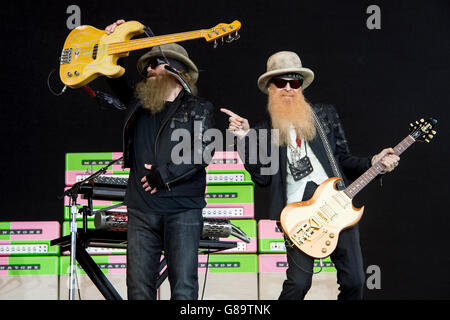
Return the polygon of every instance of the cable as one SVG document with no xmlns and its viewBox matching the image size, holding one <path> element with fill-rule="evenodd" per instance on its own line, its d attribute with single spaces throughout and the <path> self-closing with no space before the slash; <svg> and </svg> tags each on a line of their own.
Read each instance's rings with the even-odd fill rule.
<svg viewBox="0 0 450 320">
<path fill-rule="evenodd" d="M 78 273 L 76 273 L 75 276 L 77 287 L 78 294 L 79 298 L 79 300 L 82 300 L 81 296 L 81 292 L 80 287 L 78 280 Z"/>
<path fill-rule="evenodd" d="M 192 91 L 187 82 L 171 65 L 169 61 L 164 53 L 161 48 L 161 46 L 157 46 L 160 53 L 166 62 L 168 66 L 165 67 L 165 69 L 179 80 L 183 87 L 188 93 L 192 94 Z M 145 34 L 149 37 L 153 37 L 155 36 L 153 32 L 149 26 L 145 26 L 144 29 Z"/>
<path fill-rule="evenodd" d="M 56 93 L 55 90 L 54 92 L 50 85 L 50 78 L 55 71 L 57 70 L 55 69 L 53 69 L 49 74 L 47 80 L 47 85 L 49 89 L 49 90 L 52 94 L 56 96 L 61 96 L 64 92 L 65 94 L 65 92 L 67 88 L 67 86 L 64 86 L 60 93 Z"/>
<path fill-rule="evenodd" d="M 206 263 L 205 276 L 203 286 L 201 298 L 201 301 L 203 301 L 204 297 L 205 290 L 206 286 L 206 282 L 209 266 L 209 258 L 210 252 L 208 249 L 207 254 L 207 259 Z"/>
<path fill-rule="evenodd" d="M 308 274 L 314 275 L 317 274 L 321 273 L 323 268 L 322 261 L 320 264 L 320 268 L 318 272 L 311 272 L 304 269 L 296 263 L 294 259 L 292 259 L 292 260 L 296 266 L 304 272 Z M 314 270 L 314 265 L 313 268 Z"/>
<path fill-rule="evenodd" d="M 293 258 L 291 259 L 298 268 L 304 272 L 308 274 L 309 274 L 313 275 L 321 273 L 323 269 L 323 263 L 321 258 L 320 260 L 320 268 L 318 272 L 311 272 L 304 269 L 299 265 L 297 264 Z M 286 248 L 288 247 L 293 248 L 294 246 L 285 236 L 285 244 Z M 314 269 L 314 262 L 313 264 L 313 271 Z"/>
</svg>

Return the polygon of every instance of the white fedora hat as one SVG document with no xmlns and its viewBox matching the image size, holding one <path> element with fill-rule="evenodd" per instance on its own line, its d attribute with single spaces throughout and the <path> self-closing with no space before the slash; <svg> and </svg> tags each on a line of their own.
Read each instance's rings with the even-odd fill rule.
<svg viewBox="0 0 450 320">
<path fill-rule="evenodd" d="M 303 67 L 301 61 L 299 57 L 296 53 L 288 51 L 282 51 L 276 53 L 269 58 L 267 64 L 267 72 L 260 76 L 258 80 L 258 87 L 263 93 L 268 94 L 268 90 L 267 89 L 271 79 L 274 77 L 279 76 L 285 74 L 289 74 L 296 73 L 301 74 L 304 78 L 302 89 L 306 89 L 314 80 L 314 74 L 312 70 Z"/>
</svg>

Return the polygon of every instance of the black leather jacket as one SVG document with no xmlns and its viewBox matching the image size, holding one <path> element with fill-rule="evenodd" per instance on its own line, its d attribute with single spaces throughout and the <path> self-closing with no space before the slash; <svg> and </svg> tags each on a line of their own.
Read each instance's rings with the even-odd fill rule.
<svg viewBox="0 0 450 320">
<path fill-rule="evenodd" d="M 358 157 L 351 155 L 341 122 L 337 113 L 334 107 L 330 105 L 314 105 L 313 108 L 324 130 L 330 145 L 334 158 L 345 184 L 348 185 L 348 179 L 354 180 L 371 167 L 371 159 L 367 157 Z M 256 164 L 250 164 L 249 161 L 248 143 L 246 143 L 246 150 L 245 155 L 241 154 L 241 156 L 245 161 L 245 167 L 250 173 L 254 182 L 261 186 L 270 186 L 271 190 L 270 195 L 270 200 L 269 217 L 274 220 L 279 220 L 281 211 L 285 207 L 287 199 L 287 186 L 286 181 L 287 171 L 287 147 L 283 147 L 279 148 L 279 170 L 274 175 L 261 175 L 261 167 L 265 167 L 259 162 Z M 332 167 L 321 139 L 317 133 L 316 138 L 308 143 L 329 177 L 334 177 Z M 254 129 L 268 129 L 270 134 L 271 125 L 270 120 L 268 120 L 254 127 Z M 314 190 L 310 190 L 318 186 L 307 185 L 305 193 L 311 195 Z M 271 137 L 269 137 L 267 142 L 271 142 Z M 261 147 L 258 140 L 258 148 Z M 266 150 L 270 150 L 268 145 Z"/>
<path fill-rule="evenodd" d="M 208 146 L 209 141 L 203 138 L 206 131 L 214 126 L 214 108 L 211 102 L 182 90 L 178 98 L 180 103 L 172 105 L 163 120 L 157 135 L 154 153 L 156 162 L 151 165 L 159 172 L 164 188 L 158 190 L 158 196 L 163 197 L 183 196 L 192 197 L 203 197 L 205 193 L 206 181 L 205 167 L 209 164 L 203 160 L 203 153 Z M 117 98 L 127 107 L 128 112 L 123 129 L 123 143 L 124 167 L 130 167 L 133 150 L 133 127 L 136 114 L 141 107 L 141 102 L 135 97 L 133 87 L 128 84 L 126 79 L 107 79 Z M 181 141 L 172 141 L 172 133 L 177 129 L 185 129 L 191 133 L 191 162 L 184 164 L 174 164 L 171 159 L 172 149 Z M 201 163 L 196 163 L 193 159 L 202 159 Z"/>
</svg>

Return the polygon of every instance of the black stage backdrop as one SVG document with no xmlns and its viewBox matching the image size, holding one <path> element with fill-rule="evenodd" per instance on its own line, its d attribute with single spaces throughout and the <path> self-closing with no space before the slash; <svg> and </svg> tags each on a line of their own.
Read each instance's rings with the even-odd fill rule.
<svg viewBox="0 0 450 320">
<path fill-rule="evenodd" d="M 256 80 L 265 71 L 267 58 L 273 53 L 282 50 L 298 51 L 304 65 L 315 71 L 317 80 L 304 92 L 309 101 L 335 104 L 341 116 L 352 152 L 357 155 L 372 155 L 387 146 L 393 146 L 407 136 L 409 122 L 432 116 L 439 120 L 438 135 L 431 144 L 417 144 L 407 150 L 395 172 L 384 177 L 382 186 L 375 181 L 355 199 L 355 204 L 367 206 L 360 224 L 361 242 L 366 267 L 377 265 L 381 271 L 381 289 L 366 290 L 367 299 L 446 299 L 450 297 L 449 253 L 446 249 L 450 224 L 448 217 L 448 162 L 450 158 L 448 143 L 449 98 L 450 6 L 449 1 L 284 1 L 73 1 L 12 1 L 3 3 L 0 20 L 2 33 L 1 118 L 2 155 L 1 160 L 1 221 L 61 220 L 63 202 L 56 197 L 64 190 L 64 157 L 67 152 L 121 152 L 122 144 L 121 134 L 124 114 L 118 111 L 103 110 L 82 90 L 69 90 L 60 97 L 53 96 L 47 88 L 47 78 L 51 70 L 58 68 L 58 61 L 73 12 L 67 10 L 70 5 L 79 6 L 82 24 L 103 28 L 117 19 L 137 20 L 149 26 L 156 35 L 210 28 L 221 22 L 229 23 L 236 19 L 242 21 L 241 40 L 215 49 L 202 39 L 183 43 L 201 70 L 199 94 L 211 100 L 217 108 L 226 107 L 247 118 L 253 123 L 264 117 L 266 98 L 256 87 Z M 256 218 L 267 218 L 267 190 L 256 188 Z M 375 4 L 381 10 L 381 29 L 368 29 L 373 11 L 367 12 L 368 7 Z M 135 61 L 142 52 L 133 52 L 126 62 L 130 76 L 136 76 Z M 228 118 L 217 111 L 218 128 L 225 130 Z M 93 89 L 107 89 L 103 78 L 90 83 Z M 56 74 L 50 82 L 54 90 L 59 91 L 62 86 Z"/>
</svg>

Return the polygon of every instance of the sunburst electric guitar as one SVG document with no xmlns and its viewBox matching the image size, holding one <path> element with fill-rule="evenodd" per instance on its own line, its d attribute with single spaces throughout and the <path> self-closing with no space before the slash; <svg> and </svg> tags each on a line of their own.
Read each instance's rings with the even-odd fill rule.
<svg viewBox="0 0 450 320">
<path fill-rule="evenodd" d="M 341 231 L 357 224 L 362 216 L 364 207 L 358 209 L 353 206 L 352 201 L 355 195 L 385 169 L 384 165 L 379 161 L 344 190 L 338 191 L 336 185 L 341 178 L 330 178 L 319 186 L 310 200 L 292 203 L 286 206 L 281 213 L 280 221 L 283 231 L 294 245 L 304 253 L 314 258 L 321 259 L 328 257 L 336 248 Z M 438 123 L 433 118 L 426 121 L 422 119 L 410 124 L 410 134 L 394 148 L 395 154 L 400 155 L 416 141 L 429 142 L 437 132 L 431 129 Z"/>
<path fill-rule="evenodd" d="M 238 32 L 241 27 L 241 23 L 237 20 L 229 24 L 222 23 L 213 28 L 209 29 L 130 40 L 131 38 L 144 33 L 144 25 L 136 21 L 125 22 L 117 27 L 114 33 L 107 35 L 105 31 L 97 29 L 91 26 L 80 26 L 71 31 L 66 40 L 60 58 L 60 79 L 67 86 L 73 88 L 79 88 L 87 84 L 102 75 L 114 78 L 124 75 L 125 69 L 116 63 L 119 58 L 128 56 L 131 51 L 148 48 L 165 44 L 201 38 L 205 38 L 207 42 L 213 41 L 217 46 L 217 39 L 227 36 L 226 42 L 230 42 L 239 38 Z"/>
</svg>

